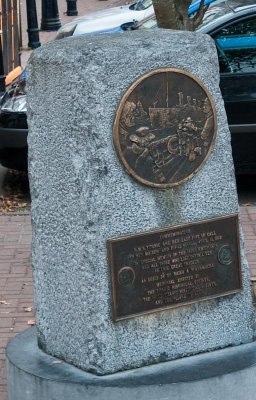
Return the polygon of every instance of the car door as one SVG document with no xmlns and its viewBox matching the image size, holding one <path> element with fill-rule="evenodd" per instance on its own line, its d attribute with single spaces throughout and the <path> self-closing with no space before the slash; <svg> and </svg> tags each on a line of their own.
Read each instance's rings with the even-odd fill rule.
<svg viewBox="0 0 256 400">
<path fill-rule="evenodd" d="M 256 173 L 256 12 L 254 15 L 244 16 L 236 18 L 232 23 L 228 23 L 212 35 L 216 43 L 219 56 L 220 66 L 220 86 L 225 104 L 231 135 L 233 156 L 237 175 L 238 173 Z"/>
</svg>

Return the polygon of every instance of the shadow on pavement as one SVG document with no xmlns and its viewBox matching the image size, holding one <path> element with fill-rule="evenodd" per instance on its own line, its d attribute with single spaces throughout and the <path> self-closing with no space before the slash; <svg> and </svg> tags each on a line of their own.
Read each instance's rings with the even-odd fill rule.
<svg viewBox="0 0 256 400">
<path fill-rule="evenodd" d="M 28 177 L 27 173 L 10 170 L 1 171 L 1 175 L 0 182 L 1 186 L 0 191 L 0 213 L 19 212 L 28 212 L 30 209 L 30 198 Z"/>
</svg>

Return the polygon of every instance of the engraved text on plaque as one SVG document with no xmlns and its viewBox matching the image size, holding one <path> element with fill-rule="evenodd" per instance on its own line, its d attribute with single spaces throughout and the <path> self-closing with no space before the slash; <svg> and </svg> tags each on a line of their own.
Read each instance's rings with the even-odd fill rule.
<svg viewBox="0 0 256 400">
<path fill-rule="evenodd" d="M 137 234 L 125 237 L 112 239 L 108 241 L 112 280 L 113 316 L 114 321 L 165 309 L 235 293 L 241 291 L 240 255 L 239 250 L 238 220 L 237 215 L 232 215 L 164 229 Z"/>
</svg>

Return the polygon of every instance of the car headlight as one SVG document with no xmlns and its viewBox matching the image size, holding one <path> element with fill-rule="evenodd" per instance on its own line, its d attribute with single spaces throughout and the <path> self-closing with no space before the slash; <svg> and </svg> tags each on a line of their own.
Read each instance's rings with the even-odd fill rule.
<svg viewBox="0 0 256 400">
<path fill-rule="evenodd" d="M 77 24 L 67 24 L 69 25 L 65 25 L 59 29 L 55 38 L 57 40 L 72 36 L 77 26 Z"/>
</svg>

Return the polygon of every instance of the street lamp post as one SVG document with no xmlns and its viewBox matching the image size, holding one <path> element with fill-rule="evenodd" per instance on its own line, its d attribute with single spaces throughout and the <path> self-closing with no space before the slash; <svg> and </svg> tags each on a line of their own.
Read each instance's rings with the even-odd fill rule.
<svg viewBox="0 0 256 400">
<path fill-rule="evenodd" d="M 74 16 L 78 15 L 77 6 L 77 0 L 66 0 L 67 4 L 67 16 Z"/>
<path fill-rule="evenodd" d="M 38 26 L 37 13 L 35 0 L 26 0 L 27 16 L 27 22 L 28 30 L 27 28 L 28 36 L 28 47 L 32 48 L 33 49 L 37 48 L 41 46 L 41 44 L 39 40 L 39 30 Z"/>
<path fill-rule="evenodd" d="M 42 9 L 41 30 L 44 31 L 54 31 L 58 30 L 61 26 L 61 23 L 59 18 L 58 5 L 57 0 L 42 0 Z"/>
</svg>

